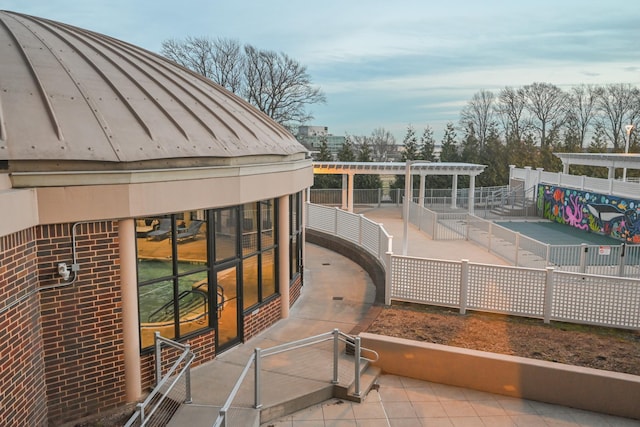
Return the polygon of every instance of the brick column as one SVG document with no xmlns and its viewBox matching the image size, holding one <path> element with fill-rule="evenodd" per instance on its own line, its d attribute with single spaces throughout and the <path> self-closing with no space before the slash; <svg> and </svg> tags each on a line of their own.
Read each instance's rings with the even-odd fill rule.
<svg viewBox="0 0 640 427">
<path fill-rule="evenodd" d="M 139 340 L 138 298 L 137 287 L 137 258 L 135 236 L 135 224 L 133 219 L 124 219 L 119 221 L 118 227 L 119 231 L 119 244 L 121 275 L 122 309 L 123 325 L 124 362 L 125 372 L 125 389 L 126 399 L 129 403 L 137 400 L 142 396 L 141 375 L 141 368 Z"/>
</svg>

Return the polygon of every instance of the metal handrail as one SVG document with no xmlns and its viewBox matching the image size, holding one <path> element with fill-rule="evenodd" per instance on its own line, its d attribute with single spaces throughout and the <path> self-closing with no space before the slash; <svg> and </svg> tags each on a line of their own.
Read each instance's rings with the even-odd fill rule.
<svg viewBox="0 0 640 427">
<path fill-rule="evenodd" d="M 360 360 L 363 359 L 372 362 L 376 362 L 379 358 L 379 354 L 374 350 L 362 347 L 360 344 L 360 337 L 348 335 L 335 328 L 333 331 L 274 346 L 263 350 L 259 348 L 254 348 L 254 353 L 247 362 L 240 376 L 236 382 L 229 396 L 220 410 L 213 427 L 226 427 L 227 414 L 236 395 L 252 364 L 254 364 L 255 379 L 254 388 L 254 408 L 258 409 L 262 407 L 260 389 L 261 382 L 260 378 L 261 368 L 261 359 L 288 351 L 306 347 L 323 342 L 333 340 L 333 377 L 331 382 L 338 385 L 338 343 L 341 341 L 349 345 L 354 345 L 355 371 L 355 387 L 354 394 L 360 397 Z M 362 351 L 373 353 L 376 358 L 367 358 L 362 356 Z"/>
<path fill-rule="evenodd" d="M 161 336 L 159 332 L 155 332 L 155 346 L 156 352 L 155 356 L 156 362 L 156 385 L 144 401 L 138 404 L 136 410 L 124 427 L 129 427 L 133 426 L 135 422 L 140 421 L 140 427 L 145 426 L 177 383 L 184 374 L 186 383 L 186 395 L 184 403 L 191 403 L 190 371 L 190 367 L 196 355 L 190 349 L 190 345 L 184 345 Z M 175 348 L 183 350 L 183 352 L 175 362 L 163 378 L 161 374 L 161 348 L 163 343 Z M 171 378 L 179 367 L 184 361 L 184 365 L 174 378 Z M 162 388 L 171 380 L 172 381 L 164 393 L 161 393 Z M 145 409 L 153 403 L 152 409 L 146 414 Z M 159 394 L 162 396 L 154 402 L 154 398 Z"/>
<path fill-rule="evenodd" d="M 247 362 L 227 399 L 224 404 L 219 411 L 218 418 L 217 416 L 216 420 L 213 425 L 215 427 L 221 426 L 226 427 L 227 412 L 230 408 L 232 403 L 236 396 L 244 379 L 249 371 L 251 365 L 255 360 L 255 352 Z"/>
</svg>

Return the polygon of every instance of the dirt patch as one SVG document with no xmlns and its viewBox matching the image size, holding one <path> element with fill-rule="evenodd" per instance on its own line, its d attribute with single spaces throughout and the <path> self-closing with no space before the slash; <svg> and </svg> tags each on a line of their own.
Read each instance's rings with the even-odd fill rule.
<svg viewBox="0 0 640 427">
<path fill-rule="evenodd" d="M 382 308 L 376 318 L 365 328 L 366 332 L 420 341 L 523 357 L 636 375 L 640 375 L 640 332 L 610 328 L 587 326 L 555 322 L 544 324 L 542 320 L 473 312 L 462 315 L 456 310 L 437 307 L 406 304 L 394 304 L 393 306 Z"/>
</svg>

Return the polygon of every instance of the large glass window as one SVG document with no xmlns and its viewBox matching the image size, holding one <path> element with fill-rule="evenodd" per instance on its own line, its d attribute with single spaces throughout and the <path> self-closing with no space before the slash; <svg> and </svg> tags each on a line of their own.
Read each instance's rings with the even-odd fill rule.
<svg viewBox="0 0 640 427">
<path fill-rule="evenodd" d="M 145 348 L 152 345 L 154 332 L 159 331 L 162 336 L 173 339 L 182 337 L 211 326 L 209 316 L 209 296 L 206 288 L 202 290 L 202 285 L 208 283 L 209 267 L 207 245 L 207 222 L 202 211 L 191 211 L 160 217 L 141 218 L 136 220 L 136 229 L 138 261 L 139 309 L 141 333 L 141 347 Z"/>
<path fill-rule="evenodd" d="M 277 248 L 274 224 L 278 224 L 275 200 L 266 200 L 222 209 L 189 211 L 162 216 L 136 219 L 138 266 L 139 307 L 142 349 L 153 346 L 154 331 L 167 338 L 180 339 L 210 328 L 217 328 L 217 342 L 218 346 L 231 345 L 241 338 L 241 321 L 243 312 L 261 304 L 277 293 Z"/>
<path fill-rule="evenodd" d="M 243 228 L 242 234 L 243 258 L 243 308 L 246 310 L 275 294 L 277 289 L 275 275 L 275 254 L 274 224 L 276 211 L 275 210 L 275 200 L 267 200 L 258 202 L 245 204 L 242 208 Z"/>
<path fill-rule="evenodd" d="M 290 279 L 293 280 L 301 272 L 302 254 L 302 226 L 301 222 L 302 202 L 302 197 L 301 193 L 297 193 L 290 196 L 290 219 L 289 223 L 290 243 Z"/>
</svg>

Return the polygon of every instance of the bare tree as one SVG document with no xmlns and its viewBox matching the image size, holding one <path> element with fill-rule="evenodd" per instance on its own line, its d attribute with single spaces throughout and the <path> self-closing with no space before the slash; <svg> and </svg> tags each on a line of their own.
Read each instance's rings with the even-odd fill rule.
<svg viewBox="0 0 640 427">
<path fill-rule="evenodd" d="M 245 66 L 246 86 L 244 96 L 249 102 L 281 124 L 296 123 L 304 123 L 314 118 L 305 109 L 307 105 L 326 102 L 325 96 L 319 88 L 312 86 L 310 77 L 307 72 L 305 67 L 285 54 L 264 50 L 259 50 L 249 45 L 245 45 L 245 53 L 246 61 Z"/>
<path fill-rule="evenodd" d="M 600 115 L 599 122 L 605 135 L 612 143 L 615 149 L 619 150 L 624 147 L 626 140 L 625 125 L 632 123 L 638 119 L 638 107 L 636 104 L 639 98 L 638 89 L 628 84 L 612 84 L 598 88 L 597 95 L 597 102 Z"/>
<path fill-rule="evenodd" d="M 179 64 L 189 69 L 210 79 L 214 78 L 214 51 L 215 45 L 212 39 L 205 37 L 188 37 L 183 41 L 172 39 L 166 40 L 162 42 L 161 54 Z"/>
<path fill-rule="evenodd" d="M 238 40 L 219 38 L 214 41 L 213 60 L 214 64 L 212 80 L 234 93 L 239 94 L 243 90 L 244 72 L 244 60 L 241 46 Z"/>
<path fill-rule="evenodd" d="M 474 95 L 461 112 L 461 127 L 465 129 L 469 128 L 473 128 L 480 148 L 485 144 L 490 124 L 494 121 L 494 117 L 495 111 L 494 107 L 495 101 L 495 96 L 491 91 L 481 90 Z"/>
<path fill-rule="evenodd" d="M 495 106 L 496 112 L 502 123 L 506 140 L 522 141 L 524 134 L 530 126 L 529 121 L 525 115 L 525 98 L 523 89 L 516 89 L 509 87 L 505 87 L 500 93 L 498 97 L 498 101 Z"/>
<path fill-rule="evenodd" d="M 396 141 L 394 136 L 388 131 L 383 128 L 376 128 L 372 133 L 370 138 L 373 160 L 382 162 L 387 161 L 395 154 L 396 148 Z"/>
<path fill-rule="evenodd" d="M 165 56 L 237 94 L 278 122 L 289 127 L 310 121 L 313 117 L 307 110 L 308 105 L 326 102 L 325 96 L 319 88 L 312 85 L 311 79 L 305 67 L 285 54 L 264 50 L 260 50 L 250 45 L 245 45 L 244 50 L 238 41 L 220 38 L 214 39 L 203 37 L 188 37 L 183 41 L 172 39 L 163 42 L 161 53 Z"/>
<path fill-rule="evenodd" d="M 564 123 L 566 116 L 566 94 L 559 88 L 553 84 L 545 83 L 534 83 L 524 87 L 524 94 L 526 102 L 525 106 L 537 122 L 536 128 L 539 134 L 540 142 L 541 147 L 546 147 L 548 143 L 547 139 L 548 131 L 554 130 L 555 131 Z"/>
<path fill-rule="evenodd" d="M 596 112 L 597 91 L 593 86 L 587 85 L 581 85 L 572 88 L 568 98 L 568 119 L 571 123 L 571 127 L 577 132 L 577 136 L 580 148 L 584 148 L 585 140 L 589 131 L 589 127 L 595 116 Z"/>
</svg>

